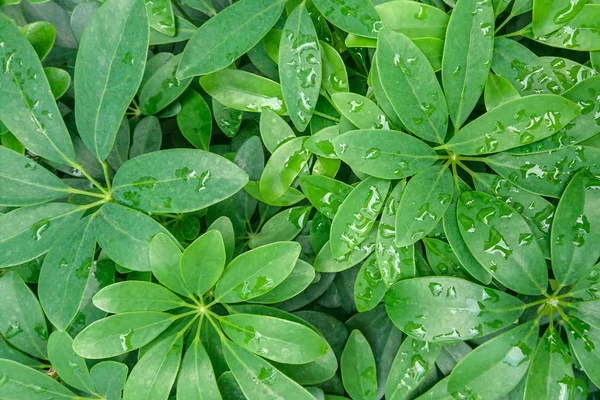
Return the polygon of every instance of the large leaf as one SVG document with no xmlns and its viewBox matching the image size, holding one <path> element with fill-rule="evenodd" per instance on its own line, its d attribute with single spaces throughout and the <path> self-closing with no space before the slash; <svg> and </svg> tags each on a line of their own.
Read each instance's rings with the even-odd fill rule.
<svg viewBox="0 0 600 400">
<path fill-rule="evenodd" d="M 184 78 L 211 73 L 224 68 L 255 46 L 264 35 L 270 30 L 280 17 L 285 4 L 284 0 L 243 0 L 226 8 L 201 26 L 192 37 L 185 48 L 182 60 L 177 73 L 179 78 Z"/>
<path fill-rule="evenodd" d="M 537 36 L 541 36 L 549 34 L 555 31 L 577 16 L 587 2 L 586 0 L 558 0 L 554 1 L 542 0 L 533 0 L 533 7 L 532 25 L 533 33 Z"/>
<path fill-rule="evenodd" d="M 2 60 L 3 72 L 0 76 L 0 95 L 2 102 L 0 109 L 0 120 L 29 150 L 49 160 L 59 163 L 69 163 L 75 165 L 75 155 L 73 144 L 53 96 L 39 59 L 34 49 L 7 16 L 3 14 L 0 17 L 0 42 L 4 44 L 0 48 L 0 56 Z"/>
<path fill-rule="evenodd" d="M 217 386 L 213 368 L 209 357 L 200 339 L 196 336 L 191 344 L 187 349 L 185 353 L 177 380 L 177 398 L 182 400 L 186 399 L 215 400 L 221 400 L 221 395 Z"/>
<path fill-rule="evenodd" d="M 226 254 L 222 236 L 217 230 L 211 230 L 201 236 L 192 243 L 183 253 L 180 263 L 181 274 L 186 285 L 191 292 L 201 296 L 216 284 L 222 273 L 225 266 L 226 258 Z"/>
<path fill-rule="evenodd" d="M 237 193 L 249 181 L 246 173 L 226 159 L 213 153 L 192 149 L 172 149 L 146 154 L 132 159 L 123 164 L 115 176 L 113 184 L 113 197 L 124 204 L 146 211 L 167 213 L 172 212 L 188 212 L 202 209 L 219 202 Z"/>
<path fill-rule="evenodd" d="M 312 2 L 322 15 L 335 26 L 347 32 L 362 36 L 375 38 L 379 29 L 381 28 L 381 22 L 376 10 L 371 2 L 367 0 L 349 0 L 345 1 L 325 0 L 317 0 Z"/>
<path fill-rule="evenodd" d="M 0 396 L 4 398 L 11 399 L 45 400 L 50 393 L 56 400 L 71 399 L 78 399 L 76 395 L 55 380 L 43 373 L 34 369 L 13 361 L 0 359 L 0 373 L 3 377 L 3 383 L 0 387 Z"/>
<path fill-rule="evenodd" d="M 395 31 L 402 33 L 412 39 L 419 38 L 435 38 L 442 39 L 446 35 L 449 18 L 445 12 L 435 6 L 428 4 L 422 4 L 418 2 L 400 2 L 401 0 L 384 2 L 376 6 L 377 11 L 381 18 L 384 26 Z"/>
<path fill-rule="evenodd" d="M 420 340 L 436 342 L 466 340 L 487 335 L 513 323 L 523 313 L 523 303 L 518 299 L 508 294 L 472 283 L 461 278 L 449 277 L 425 277 L 399 281 L 392 286 L 385 297 L 386 309 L 394 324 L 408 335 Z"/>
<path fill-rule="evenodd" d="M 426 57 L 418 47 L 405 35 L 386 28 L 380 31 L 376 56 L 378 72 L 385 93 L 397 114 L 408 129 L 420 138 L 438 143 L 442 143 L 446 134 L 448 123 L 448 109 L 443 92 L 430 64 Z"/>
<path fill-rule="evenodd" d="M 149 36 L 148 20 L 143 0 L 109 0 L 93 13 L 82 35 L 75 67 L 75 93 L 76 101 L 75 114 L 78 130 L 84 143 L 100 161 L 106 159 L 112 148 L 123 117 L 139 86 L 145 69 Z"/>
<path fill-rule="evenodd" d="M 451 15 L 447 30 L 442 65 L 442 79 L 451 119 L 456 129 L 462 125 L 475 107 L 481 95 L 492 61 L 494 37 L 494 13 L 491 1 L 482 2 L 477 0 L 462 0 L 457 3 Z"/>
<path fill-rule="evenodd" d="M 542 250 L 530 227 L 521 215 L 503 201 L 484 193 L 467 191 L 462 193 L 457 205 L 457 216 L 462 237 L 473 255 L 498 281 L 519 293 L 537 295 L 546 292 L 548 278 L 546 262 Z"/>
<path fill-rule="evenodd" d="M 148 250 L 149 265 L 152 272 L 160 283 L 169 289 L 177 293 L 190 297 L 192 293 L 188 290 L 183 280 L 180 268 L 180 261 L 182 253 L 180 248 L 173 239 L 168 236 L 164 233 L 158 233 L 151 239 Z"/>
<path fill-rule="evenodd" d="M 163 311 L 187 305 L 180 298 L 165 288 L 152 282 L 146 282 L 133 280 L 120 282 L 106 287 L 101 290 L 94 296 L 93 301 L 94 305 L 100 309 L 110 313 L 120 313 L 140 311 Z"/>
<path fill-rule="evenodd" d="M 552 267 L 555 279 L 560 286 L 565 286 L 577 281 L 589 271 L 597 261 L 600 254 L 600 248 L 598 244 L 600 240 L 600 180 L 587 170 L 582 170 L 574 175 L 564 192 L 558 205 L 552 226 L 551 239 Z"/>
<path fill-rule="evenodd" d="M 384 179 L 397 179 L 413 175 L 433 164 L 437 158 L 436 153 L 424 142 L 410 135 L 399 131 L 379 130 L 369 129 L 371 130 L 360 130 L 347 132 L 333 139 L 333 144 L 337 155 L 354 169 L 361 172 Z"/>
<path fill-rule="evenodd" d="M 375 360 L 370 345 L 362 333 L 358 330 L 353 330 L 347 342 L 341 357 L 341 371 L 343 383 L 346 390 L 353 399 L 368 400 L 377 400 L 377 380 Z"/>
</svg>

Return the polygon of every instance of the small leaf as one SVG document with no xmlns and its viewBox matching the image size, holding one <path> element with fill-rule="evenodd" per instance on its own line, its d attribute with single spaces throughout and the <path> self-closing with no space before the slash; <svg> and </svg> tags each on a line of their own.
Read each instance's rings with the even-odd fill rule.
<svg viewBox="0 0 600 400">
<path fill-rule="evenodd" d="M 85 360 L 74 352 L 72 346 L 73 340 L 67 333 L 60 331 L 55 331 L 50 335 L 48 343 L 48 355 L 53 367 L 64 382 L 80 390 L 90 393 L 95 393 L 95 389 L 87 366 Z"/>
<path fill-rule="evenodd" d="M 460 278 L 435 276 L 403 280 L 394 284 L 386 294 L 385 301 L 387 313 L 396 326 L 408 335 L 420 340 L 435 342 L 466 340 L 487 335 L 512 324 L 523 313 L 523 303 L 517 298 L 505 293 L 478 285 Z"/>
<path fill-rule="evenodd" d="M 323 176 L 311 175 L 304 175 L 300 180 L 301 187 L 304 193 L 313 206 L 327 217 L 333 219 L 344 200 L 353 189 L 353 187 L 335 179 Z"/>
<path fill-rule="evenodd" d="M 340 113 L 357 127 L 364 130 L 373 129 L 382 129 L 389 130 L 390 126 L 386 116 L 373 101 L 363 96 L 354 93 L 340 92 L 332 95 L 332 99 Z"/>
<path fill-rule="evenodd" d="M 279 241 L 286 241 L 293 240 L 301 231 L 306 226 L 312 207 L 300 207 L 289 208 L 271 217 L 263 226 L 260 232 L 253 237 L 248 242 L 248 247 L 253 248 Z"/>
<path fill-rule="evenodd" d="M 274 153 L 279 146 L 286 141 L 296 136 L 285 120 L 269 108 L 265 108 L 261 113 L 260 120 L 260 134 L 264 145 L 270 153 Z"/>
<path fill-rule="evenodd" d="M 173 12 L 172 5 L 169 0 L 146 0 L 144 1 L 149 22 L 150 27 L 155 30 L 169 36 L 174 36 L 176 32 L 175 22 Z"/>
<path fill-rule="evenodd" d="M 551 1 L 543 0 L 533 0 L 533 7 L 532 25 L 533 33 L 537 36 L 541 36 L 549 34 L 555 31 L 566 24 L 579 14 L 586 4 L 586 0 L 576 0 L 572 1 L 566 0 Z"/>
<path fill-rule="evenodd" d="M 575 317 L 570 317 L 567 321 L 566 331 L 568 336 L 570 347 L 590 381 L 595 384 L 600 384 L 600 356 L 596 350 L 600 344 L 600 330 Z"/>
<path fill-rule="evenodd" d="M 21 30 L 22 35 L 28 40 L 41 60 L 45 58 L 51 50 L 54 44 L 56 37 L 56 31 L 54 25 L 45 21 L 37 21 L 28 24 L 22 27 Z"/>
<path fill-rule="evenodd" d="M 44 72 L 48 81 L 52 93 L 55 99 L 61 98 L 66 92 L 69 88 L 71 84 L 71 77 L 68 72 L 62 69 L 53 67 L 45 67 Z"/>
<path fill-rule="evenodd" d="M 517 99 L 520 97 L 518 92 L 507 79 L 499 75 L 490 72 L 486 81 L 484 95 L 486 110 L 489 111 L 509 101 Z"/>
<path fill-rule="evenodd" d="M 134 281 L 124 281 L 106 287 L 99 291 L 93 298 L 94 305 L 100 309 L 110 313 L 119 313 L 143 311 L 164 311 L 183 306 L 186 304 L 177 296 L 168 290 L 161 286 L 150 282 Z"/>
<path fill-rule="evenodd" d="M 191 296 L 183 280 L 180 268 L 180 260 L 182 253 L 179 247 L 170 236 L 164 233 L 158 233 L 151 239 L 148 250 L 149 258 L 149 264 L 152 272 L 156 277 L 160 283 L 176 293 L 189 297 Z"/>
<path fill-rule="evenodd" d="M 153 152 L 160 150 L 162 139 L 162 132 L 159 119 L 153 115 L 148 117 L 144 118 L 135 126 L 131 146 L 129 150 L 129 158 L 134 158 L 140 155 Z"/>
<path fill-rule="evenodd" d="M 225 248 L 222 236 L 217 230 L 211 230 L 202 235 L 186 248 L 181 258 L 180 265 L 181 273 L 183 281 L 190 291 L 200 297 L 216 284 L 220 277 L 225 266 L 226 256 Z"/>
<path fill-rule="evenodd" d="M 176 77 L 176 72 L 182 57 L 180 53 L 162 65 L 142 86 L 139 96 L 139 102 L 141 110 L 144 115 L 154 115 L 164 109 L 176 99 L 184 92 L 191 82 L 191 78 L 180 79 Z"/>
<path fill-rule="evenodd" d="M 330 245 L 328 241 L 319 252 L 316 257 L 314 263 L 315 270 L 319 272 L 340 272 L 349 269 L 365 259 L 375 250 L 376 242 L 376 230 L 371 230 L 370 234 L 365 238 L 361 245 L 356 247 L 351 251 L 341 257 L 335 258 L 332 253 Z"/>
<path fill-rule="evenodd" d="M 90 373 L 96 389 L 99 394 L 109 399 L 121 397 L 121 392 L 126 382 L 128 367 L 124 364 L 113 361 L 102 361 L 91 368 Z"/>
<path fill-rule="evenodd" d="M 237 133 L 241 125 L 243 114 L 242 112 L 228 107 L 223 105 L 213 98 L 212 103 L 213 115 L 217 125 L 224 134 L 229 137 L 234 137 Z"/>
<path fill-rule="evenodd" d="M 183 18 L 175 14 L 175 23 L 176 31 L 174 35 L 170 36 L 159 32 L 154 29 L 150 30 L 149 45 L 158 45 L 172 43 L 177 43 L 189 40 L 193 35 L 196 32 L 197 28 L 194 24 Z"/>
<path fill-rule="evenodd" d="M 210 142 L 212 131 L 212 119 L 210 110 L 207 103 L 202 96 L 195 91 L 190 89 L 181 96 L 182 105 L 182 109 L 177 115 L 177 124 L 184 137 L 195 147 L 199 149 L 208 151 L 210 146 Z"/>
<path fill-rule="evenodd" d="M 344 349 L 341 359 L 341 371 L 344 387 L 351 397 L 355 399 L 373 400 L 377 399 L 377 380 L 375 360 L 370 345 L 359 330 L 353 330 Z"/>
<path fill-rule="evenodd" d="M 264 304 L 272 304 L 287 300 L 303 292 L 315 279 L 315 271 L 313 267 L 305 261 L 297 260 L 295 267 L 287 278 L 279 285 L 270 291 L 260 296 L 254 298 L 249 302 Z"/>
<path fill-rule="evenodd" d="M 324 41 L 320 41 L 322 68 L 322 86 L 330 95 L 341 92 L 348 92 L 349 88 L 349 82 L 346 67 L 342 58 L 335 48 Z"/>
<path fill-rule="evenodd" d="M 221 395 L 215 378 L 215 374 L 209 357 L 200 340 L 196 337 L 186 351 L 180 369 L 177 380 L 177 399 L 210 399 L 221 400 Z"/>
<path fill-rule="evenodd" d="M 220 232 L 225 246 L 227 264 L 232 260 L 235 247 L 235 233 L 230 219 L 224 216 L 223 216 L 216 219 L 207 229 L 207 231 L 216 230 Z"/>
<path fill-rule="evenodd" d="M 354 289 L 354 298 L 357 309 L 360 312 L 368 311 L 374 308 L 383 298 L 387 289 L 386 285 L 383 281 L 376 255 L 372 254 L 362 265 L 355 282 Z"/>
<path fill-rule="evenodd" d="M 337 2 L 334 0 L 317 0 L 312 3 L 324 17 L 334 25 L 346 32 L 362 36 L 375 38 L 379 29 L 381 28 L 381 21 L 372 3 L 366 0 L 353 0 L 342 2 Z"/>
</svg>

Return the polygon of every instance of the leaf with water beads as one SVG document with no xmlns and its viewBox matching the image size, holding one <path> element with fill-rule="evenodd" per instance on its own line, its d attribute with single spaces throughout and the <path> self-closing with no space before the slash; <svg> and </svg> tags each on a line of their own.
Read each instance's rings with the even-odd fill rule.
<svg viewBox="0 0 600 400">
<path fill-rule="evenodd" d="M 557 30 L 566 24 L 575 17 L 576 17 L 586 4 L 586 0 L 556 0 L 552 1 L 544 0 L 533 0 L 532 31 L 537 36 L 543 36 L 551 33 Z"/>
<path fill-rule="evenodd" d="M 527 372 L 538 338 L 539 327 L 536 321 L 530 321 L 508 331 L 482 344 L 463 358 L 452 372 L 448 384 L 448 391 L 456 396 L 471 396 L 475 397 L 490 396 L 494 398 L 502 397 L 513 389 Z"/>
<path fill-rule="evenodd" d="M 199 28 L 187 44 L 184 50 L 182 60 L 177 74 L 180 79 L 215 72 L 226 67 L 248 51 L 272 28 L 279 18 L 284 8 L 285 0 L 271 0 L 266 3 L 262 0 L 243 0 L 224 9 Z"/>
<path fill-rule="evenodd" d="M 333 220 L 330 237 L 330 245 L 332 254 L 336 258 L 342 257 L 360 245 L 366 238 L 371 230 L 380 211 L 383 206 L 390 185 L 389 181 L 385 181 L 372 177 L 368 177 L 353 189 L 341 205 Z"/>
<path fill-rule="evenodd" d="M 416 175 L 407 184 L 396 212 L 396 245 L 400 247 L 408 246 L 416 242 L 433 230 L 451 203 L 453 194 L 453 182 L 452 175 L 446 166 L 434 165 Z"/>
<path fill-rule="evenodd" d="M 360 312 L 367 311 L 377 306 L 383 297 L 387 288 L 382 278 L 382 275 L 377 260 L 376 254 L 373 253 L 362 265 L 355 282 L 354 289 L 354 298 L 357 309 Z"/>
<path fill-rule="evenodd" d="M 343 182 L 328 177 L 315 175 L 304 175 L 300 180 L 300 184 L 303 192 L 314 207 L 330 219 L 334 218 L 344 200 L 354 188 Z"/>
<path fill-rule="evenodd" d="M 574 175 L 564 192 L 558 205 L 552 226 L 551 237 L 552 266 L 555 278 L 561 287 L 568 285 L 582 278 L 593 266 L 600 255 L 600 248 L 598 244 L 600 240 L 600 180 L 584 168 Z"/>
<path fill-rule="evenodd" d="M 289 15 L 283 30 L 279 51 L 279 72 L 284 100 L 294 126 L 301 132 L 306 129 L 314 111 L 319 94 L 322 77 L 321 52 L 317 35 L 311 18 L 303 2 Z"/>
<path fill-rule="evenodd" d="M 392 285 L 385 297 L 386 311 L 396 326 L 408 335 L 417 339 L 432 342 L 441 342 L 472 339 L 490 334 L 512 324 L 523 312 L 523 304 L 519 299 L 503 292 L 487 288 L 460 278 L 435 276 L 402 280 Z"/>
<path fill-rule="evenodd" d="M 176 77 L 176 71 L 181 59 L 181 54 L 178 54 L 161 66 L 144 84 L 141 89 L 139 96 L 139 101 L 141 110 L 144 115 L 153 115 L 158 113 L 170 104 L 184 92 L 191 82 L 191 77 L 181 80 Z"/>
<path fill-rule="evenodd" d="M 465 155 L 486 154 L 499 152 L 538 141 L 554 134 L 579 115 L 581 107 L 563 97 L 555 95 L 531 95 L 504 103 L 468 124 L 463 128 L 447 143 L 446 148 L 456 153 Z"/>
<path fill-rule="evenodd" d="M 376 9 L 380 16 L 384 27 L 404 34 L 412 39 L 419 38 L 434 38 L 443 39 L 446 35 L 449 18 L 445 12 L 435 6 L 416 2 L 404 3 L 394 2 L 385 2 L 377 5 Z"/>
<path fill-rule="evenodd" d="M 397 114 L 408 129 L 420 138 L 438 143 L 442 143 L 446 134 L 448 123 L 448 108 L 440 85 L 430 64 L 425 56 L 417 46 L 406 36 L 386 28 L 380 31 L 376 56 L 378 72 L 384 91 Z"/>
<path fill-rule="evenodd" d="M 359 129 L 379 129 L 390 130 L 390 125 L 386 116 L 373 101 L 363 96 L 353 93 L 336 93 L 332 95 L 332 99 L 336 106 L 343 116 Z"/>
<path fill-rule="evenodd" d="M 425 247 L 425 252 L 427 256 L 427 260 L 435 274 L 439 276 L 448 276 L 459 277 L 465 279 L 471 279 L 471 277 L 461 264 L 453 250 L 453 248 L 447 243 L 441 240 L 430 237 L 422 238 L 422 240 Z"/>
<path fill-rule="evenodd" d="M 250 303 L 268 304 L 272 304 L 281 302 L 290 299 L 303 292 L 315 279 L 315 271 L 313 267 L 305 261 L 297 260 L 295 267 L 285 280 L 279 285 L 270 291 L 249 301 Z"/>
<path fill-rule="evenodd" d="M 361 244 L 362 245 L 356 247 L 346 254 L 341 257 L 335 258 L 332 253 L 330 245 L 330 241 L 326 243 L 319 252 L 316 257 L 314 263 L 315 270 L 319 272 L 340 272 L 349 269 L 368 257 L 375 249 L 375 244 L 377 232 L 376 230 L 372 230 L 369 234 Z"/>
<path fill-rule="evenodd" d="M 293 240 L 307 224 L 312 207 L 300 206 L 286 209 L 278 213 L 269 219 L 263 226 L 260 232 L 248 241 L 248 247 L 253 248 L 279 241 L 284 241 Z"/>
<path fill-rule="evenodd" d="M 144 0 L 145 5 L 150 27 L 155 30 L 163 34 L 171 37 L 176 34 L 175 18 L 174 17 L 172 3 L 168 0 Z"/>
<path fill-rule="evenodd" d="M 335 48 L 324 41 L 320 41 L 322 66 L 322 86 L 330 95 L 341 92 L 349 92 L 349 87 L 348 76 L 344 62 L 342 58 Z"/>
<path fill-rule="evenodd" d="M 359 330 L 353 330 L 345 346 L 341 359 L 341 371 L 344 387 L 353 399 L 370 400 L 376 400 L 378 391 L 377 384 L 376 365 L 372 350 L 367 340 Z"/>
<path fill-rule="evenodd" d="M 575 317 L 570 316 L 566 322 L 565 328 L 569 341 L 570 347 L 576 358 L 590 380 L 596 385 L 600 385 L 600 353 L 598 349 L 600 345 L 600 330 Z"/>
<path fill-rule="evenodd" d="M 48 396 L 49 393 L 55 396 L 59 396 L 66 399 L 76 399 L 77 396 L 58 382 L 44 373 L 11 360 L 0 359 L 0 396 L 12 399 L 40 399 Z"/>
<path fill-rule="evenodd" d="M 367 37 L 377 37 L 377 33 L 381 26 L 381 22 L 376 10 L 371 2 L 366 0 L 352 0 L 348 1 L 334 0 L 317 0 L 312 2 L 322 15 L 335 26 L 346 32 Z"/>
</svg>

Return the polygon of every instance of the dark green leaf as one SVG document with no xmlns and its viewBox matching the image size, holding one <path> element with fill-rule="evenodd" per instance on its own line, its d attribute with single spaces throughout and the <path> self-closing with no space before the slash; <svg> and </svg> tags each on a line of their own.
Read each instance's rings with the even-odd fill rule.
<svg viewBox="0 0 600 400">
<path fill-rule="evenodd" d="M 212 119 L 210 110 L 207 103 L 202 96 L 195 91 L 190 89 L 183 94 L 181 98 L 182 104 L 182 109 L 177 115 L 177 123 L 184 137 L 195 147 L 202 150 L 209 150 L 212 131 Z"/>
</svg>

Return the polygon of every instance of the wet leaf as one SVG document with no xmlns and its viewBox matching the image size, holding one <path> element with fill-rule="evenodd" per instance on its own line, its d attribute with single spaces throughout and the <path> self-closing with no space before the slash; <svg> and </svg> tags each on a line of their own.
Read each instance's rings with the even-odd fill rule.
<svg viewBox="0 0 600 400">
<path fill-rule="evenodd" d="M 339 1 L 333 0 L 317 0 L 312 2 L 322 15 L 335 26 L 349 33 L 353 33 L 357 35 L 369 37 L 377 37 L 377 33 L 381 26 L 381 22 L 377 12 L 370 1 L 364 0 Z"/>
<path fill-rule="evenodd" d="M 345 389 L 353 399 L 377 399 L 377 381 L 375 361 L 371 348 L 364 336 L 359 330 L 353 330 L 349 338 L 341 358 L 341 371 Z"/>
</svg>

